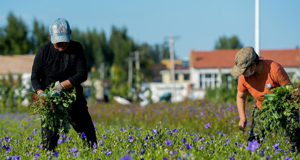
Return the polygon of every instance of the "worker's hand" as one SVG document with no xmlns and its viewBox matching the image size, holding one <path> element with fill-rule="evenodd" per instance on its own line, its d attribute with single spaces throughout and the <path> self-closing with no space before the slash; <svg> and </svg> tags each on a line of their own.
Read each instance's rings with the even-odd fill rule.
<svg viewBox="0 0 300 160">
<path fill-rule="evenodd" d="M 245 117 L 244 119 L 240 119 L 239 124 L 239 129 L 243 131 L 245 131 L 245 129 L 247 124 L 247 120 Z"/>
<path fill-rule="evenodd" d="M 41 90 L 38 94 L 38 96 L 39 98 L 44 97 L 47 95 L 42 91 Z"/>
<path fill-rule="evenodd" d="M 52 93 L 51 94 L 55 96 L 59 96 L 60 98 L 61 94 L 61 93 L 64 89 L 58 80 L 57 82 L 56 80 L 54 87 L 52 89 Z"/>
</svg>

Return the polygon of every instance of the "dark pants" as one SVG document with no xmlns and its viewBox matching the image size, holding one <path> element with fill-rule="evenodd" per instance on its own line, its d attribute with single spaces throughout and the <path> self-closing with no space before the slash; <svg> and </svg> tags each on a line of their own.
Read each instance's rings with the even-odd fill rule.
<svg viewBox="0 0 300 160">
<path fill-rule="evenodd" d="M 85 133 L 86 136 L 85 141 L 89 143 L 89 147 L 92 147 L 95 142 L 97 145 L 97 142 L 94 125 L 93 126 L 92 120 L 88 111 L 88 108 L 85 106 L 72 106 L 72 110 L 68 112 L 71 118 L 71 122 L 75 125 L 71 125 L 79 135 L 80 137 L 81 133 Z M 42 140 L 43 148 L 53 151 L 56 147 L 59 139 L 58 131 L 54 131 L 54 132 L 48 129 L 47 127 L 45 128 L 42 127 Z M 44 124 L 43 120 L 42 122 L 42 126 Z"/>
<path fill-rule="evenodd" d="M 253 140 L 257 140 L 258 143 L 261 143 L 263 139 L 264 138 L 265 138 L 264 132 L 259 132 L 258 124 L 259 122 L 255 120 L 259 113 L 259 109 L 255 106 L 254 105 L 252 116 L 252 123 L 251 128 L 250 135 L 248 139 L 248 143 L 249 141 L 252 142 Z M 288 137 L 292 147 L 292 151 L 295 151 L 296 146 L 299 153 L 300 149 L 300 128 L 298 127 L 297 127 L 294 135 L 288 134 L 290 133 L 285 132 L 285 136 Z M 298 111 L 295 111 L 295 116 L 299 117 L 298 115 Z M 299 124 L 299 119 L 296 120 L 298 120 L 297 124 Z"/>
</svg>

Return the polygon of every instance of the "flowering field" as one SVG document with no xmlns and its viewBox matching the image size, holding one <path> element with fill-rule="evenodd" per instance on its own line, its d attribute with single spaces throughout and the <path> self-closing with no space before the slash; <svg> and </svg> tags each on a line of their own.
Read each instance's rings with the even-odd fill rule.
<svg viewBox="0 0 300 160">
<path fill-rule="evenodd" d="M 51 153 L 43 150 L 41 146 L 40 121 L 34 121 L 39 117 L 29 117 L 27 112 L 0 113 L 0 159 L 96 159 L 100 159 L 104 160 L 109 159 L 166 159 L 170 160 L 179 159 L 300 159 L 300 157 L 289 151 L 290 146 L 285 137 L 278 137 L 274 135 L 265 140 L 261 145 L 256 142 L 247 142 L 250 127 L 249 122 L 246 132 L 239 131 L 237 125 L 239 120 L 236 106 L 232 104 L 222 103 L 215 104 L 197 101 L 198 102 L 187 102 L 175 104 L 165 103 L 150 105 L 144 108 L 136 107 L 124 106 L 117 104 L 102 104 L 90 106 L 89 111 L 93 119 L 96 130 L 98 144 L 91 149 L 86 147 L 83 140 L 85 134 L 77 135 L 73 129 L 66 135 L 60 135 L 59 143 L 56 152 Z M 248 122 L 251 121 L 251 114 L 252 107 L 248 105 L 247 110 Z"/>
</svg>

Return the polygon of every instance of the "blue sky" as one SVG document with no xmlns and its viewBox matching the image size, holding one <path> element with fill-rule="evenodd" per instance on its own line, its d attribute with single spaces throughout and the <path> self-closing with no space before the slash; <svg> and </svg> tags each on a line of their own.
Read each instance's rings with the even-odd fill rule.
<svg viewBox="0 0 300 160">
<path fill-rule="evenodd" d="M 128 35 L 133 38 L 135 42 L 140 43 L 146 42 L 151 45 L 163 43 L 163 36 L 177 35 L 181 37 L 175 41 L 174 49 L 178 58 L 188 57 L 191 50 L 213 50 L 216 41 L 222 36 L 230 36 L 237 35 L 244 46 L 254 46 L 255 4 L 255 0 L 86 0 L 82 1 L 70 0 L 54 0 L 50 1 L 24 0 L 2 0 L 0 7 L 0 27 L 6 26 L 6 17 L 10 11 L 23 19 L 30 29 L 35 18 L 47 26 L 54 20 L 59 17 L 67 19 L 72 27 L 76 27 L 81 30 L 94 29 L 105 31 L 107 38 L 110 34 L 111 26 L 115 26 L 119 28 L 124 27 L 128 28 Z M 286 49 L 300 47 L 300 0 L 277 1 L 271 0 L 260 0 L 260 49 Z"/>
</svg>

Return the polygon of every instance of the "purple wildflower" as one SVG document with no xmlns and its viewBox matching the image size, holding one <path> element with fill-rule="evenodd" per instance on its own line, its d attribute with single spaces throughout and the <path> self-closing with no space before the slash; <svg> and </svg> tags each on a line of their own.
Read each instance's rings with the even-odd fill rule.
<svg viewBox="0 0 300 160">
<path fill-rule="evenodd" d="M 130 154 L 131 150 L 129 148 L 126 153 L 129 154 Z"/>
<path fill-rule="evenodd" d="M 148 136 L 145 136 L 144 139 L 146 141 L 148 141 Z"/>
<path fill-rule="evenodd" d="M 158 133 L 158 130 L 157 129 L 153 129 L 155 130 L 151 130 L 156 134 Z"/>
<path fill-rule="evenodd" d="M 229 160 L 235 160 L 235 158 L 233 154 L 230 158 L 229 156 Z"/>
<path fill-rule="evenodd" d="M 4 140 L 6 143 L 10 143 L 10 142 L 12 138 L 9 138 L 9 136 L 5 137 L 4 136 Z"/>
<path fill-rule="evenodd" d="M 39 156 L 39 152 L 36 152 L 35 155 L 34 159 L 38 159 L 40 155 Z"/>
<path fill-rule="evenodd" d="M 11 146 L 7 146 L 9 147 L 5 147 L 7 153 L 8 152 L 11 150 Z"/>
<path fill-rule="evenodd" d="M 113 153 L 111 151 L 107 151 L 106 150 L 105 155 L 109 155 Z"/>
<path fill-rule="evenodd" d="M 206 145 L 200 145 L 200 148 L 203 149 L 203 147 Z"/>
<path fill-rule="evenodd" d="M 73 157 L 77 157 L 79 154 L 79 152 L 77 152 L 73 154 Z"/>
<path fill-rule="evenodd" d="M 37 148 L 42 149 L 42 146 L 41 145 L 37 145 Z"/>
<path fill-rule="evenodd" d="M 133 142 L 133 138 L 130 134 L 129 137 L 129 142 Z"/>
<path fill-rule="evenodd" d="M 172 145 L 172 141 L 170 140 L 166 141 L 165 142 L 167 146 L 171 146 Z"/>
<path fill-rule="evenodd" d="M 293 158 L 289 158 L 287 155 L 286 158 L 283 160 L 293 160 Z"/>
<path fill-rule="evenodd" d="M 140 152 L 142 156 L 145 152 L 145 150 L 143 149 L 141 149 L 141 152 Z"/>
<path fill-rule="evenodd" d="M 96 142 L 94 142 L 93 145 L 94 149 L 97 149 L 98 148 Z"/>
<path fill-rule="evenodd" d="M 187 143 L 186 142 L 186 140 L 184 136 L 182 140 L 183 144 Z"/>
<path fill-rule="evenodd" d="M 274 149 L 276 154 L 278 154 L 278 150 L 280 150 L 279 147 L 279 142 L 277 145 L 276 142 L 273 146 Z"/>
<path fill-rule="evenodd" d="M 20 160 L 22 158 L 16 155 L 14 156 L 14 160 Z"/>
<path fill-rule="evenodd" d="M 173 129 L 173 132 L 176 133 L 177 131 L 177 129 Z"/>
<path fill-rule="evenodd" d="M 126 131 L 122 128 L 120 128 L 120 131 L 122 132 Z"/>
<path fill-rule="evenodd" d="M 103 138 L 106 139 L 108 137 L 104 134 L 103 133 Z"/>
<path fill-rule="evenodd" d="M 262 148 L 264 149 L 258 152 L 263 156 L 264 154 L 265 148 Z"/>
<path fill-rule="evenodd" d="M 52 156 L 50 155 L 49 154 L 48 159 L 52 159 Z"/>
<path fill-rule="evenodd" d="M 279 142 L 277 145 L 276 142 L 273 146 L 274 149 L 277 150 L 279 149 Z"/>
<path fill-rule="evenodd" d="M 156 146 L 156 144 L 155 144 L 152 145 L 154 149 Z"/>
<path fill-rule="evenodd" d="M 102 147 L 103 143 L 103 140 L 101 139 L 100 138 L 99 143 Z"/>
<path fill-rule="evenodd" d="M 66 139 L 66 136 L 64 135 L 62 135 L 62 143 L 64 143 Z"/>
<path fill-rule="evenodd" d="M 86 137 L 85 133 L 83 133 L 85 132 L 81 133 L 80 138 L 85 139 Z"/>
<path fill-rule="evenodd" d="M 248 145 L 246 149 L 248 150 L 251 150 L 253 152 L 258 148 L 260 144 L 256 141 L 258 140 L 253 140 L 251 143 L 249 140 Z"/>
<path fill-rule="evenodd" d="M 188 144 L 187 143 L 186 148 L 189 150 L 193 147 L 192 144 Z"/>
<path fill-rule="evenodd" d="M 73 148 L 72 148 L 67 151 L 73 153 L 77 151 L 77 147 Z"/>
<path fill-rule="evenodd" d="M 12 160 L 12 156 L 7 156 L 6 160 Z"/>
<path fill-rule="evenodd" d="M 31 155 L 30 152 L 26 150 L 25 153 L 28 153 L 28 155 Z"/>
<path fill-rule="evenodd" d="M 163 160 L 169 160 L 165 157 L 163 157 Z"/>
<path fill-rule="evenodd" d="M 58 153 L 60 152 L 56 151 L 58 152 L 53 152 L 53 156 L 57 158 L 58 158 Z"/>
<path fill-rule="evenodd" d="M 150 139 L 154 139 L 154 137 L 152 136 L 150 136 Z"/>
<path fill-rule="evenodd" d="M 227 143 L 229 143 L 229 140 L 227 139 L 224 141 Z"/>
<path fill-rule="evenodd" d="M 198 139 L 198 137 L 196 135 L 194 138 L 195 143 Z"/>
<path fill-rule="evenodd" d="M 35 128 L 32 132 L 32 136 L 33 135 L 36 133 L 36 129 Z"/>
<path fill-rule="evenodd" d="M 131 159 L 130 155 L 126 155 L 122 157 L 121 160 L 131 160 Z"/>
<path fill-rule="evenodd" d="M 208 122 L 205 126 L 205 129 L 207 129 L 211 126 L 210 125 Z"/>
</svg>

